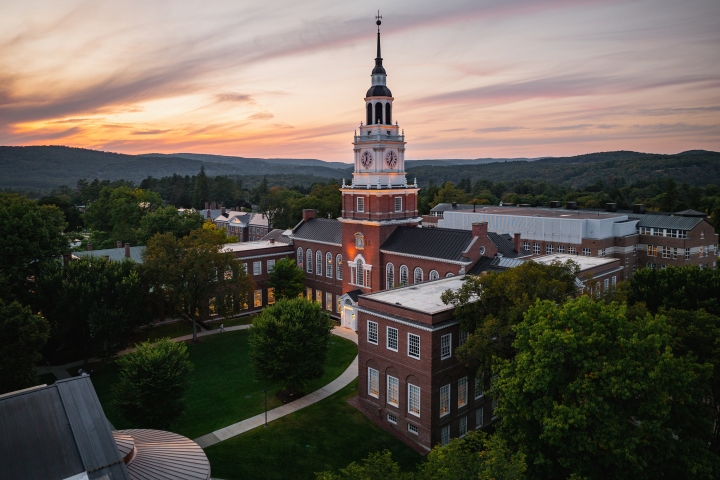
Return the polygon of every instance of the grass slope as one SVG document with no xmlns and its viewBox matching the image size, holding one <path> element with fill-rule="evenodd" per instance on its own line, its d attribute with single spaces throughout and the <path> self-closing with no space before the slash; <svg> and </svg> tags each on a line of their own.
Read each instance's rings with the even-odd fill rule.
<svg viewBox="0 0 720 480">
<path fill-rule="evenodd" d="M 263 384 L 254 379 L 252 365 L 248 355 L 248 330 L 213 335 L 203 338 L 200 344 L 188 346 L 190 358 L 196 367 L 190 378 L 192 384 L 186 396 L 187 409 L 171 430 L 190 438 L 195 438 L 231 424 L 253 416 L 264 411 Z M 95 371 L 92 381 L 107 417 L 117 429 L 143 427 L 123 421 L 112 403 L 112 389 L 117 380 L 118 370 L 114 362 L 100 366 L 94 366 Z M 357 346 L 352 342 L 333 335 L 323 377 L 310 383 L 306 388 L 307 392 L 314 391 L 339 376 L 350 364 L 357 353 Z M 282 386 L 278 384 L 268 384 L 268 409 L 274 408 L 282 404 L 273 397 Z"/>
<path fill-rule="evenodd" d="M 314 472 L 343 468 L 352 462 L 361 460 L 370 453 L 389 449 L 404 471 L 411 471 L 423 460 L 422 456 L 370 421 L 356 409 L 347 403 L 347 399 L 357 395 L 357 379 L 342 390 L 322 401 L 273 422 L 266 427 L 260 427 L 205 449 L 211 464 L 212 476 L 226 480 L 279 479 L 315 479 Z"/>
</svg>

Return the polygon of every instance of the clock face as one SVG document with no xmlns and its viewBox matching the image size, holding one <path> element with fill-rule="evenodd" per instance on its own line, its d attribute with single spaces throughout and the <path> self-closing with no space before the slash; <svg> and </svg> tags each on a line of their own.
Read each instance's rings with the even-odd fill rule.
<svg viewBox="0 0 720 480">
<path fill-rule="evenodd" d="M 363 167 L 367 169 L 371 167 L 373 161 L 372 154 L 368 151 L 364 151 L 361 156 L 360 161 Z"/>
<path fill-rule="evenodd" d="M 393 151 L 390 151 L 386 154 L 385 159 L 386 165 L 391 169 L 396 167 L 398 160 L 397 154 Z"/>
</svg>

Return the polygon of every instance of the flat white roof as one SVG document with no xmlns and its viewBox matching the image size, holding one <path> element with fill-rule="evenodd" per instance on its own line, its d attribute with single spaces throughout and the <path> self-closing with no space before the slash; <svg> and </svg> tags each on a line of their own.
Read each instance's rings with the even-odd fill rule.
<svg viewBox="0 0 720 480">
<path fill-rule="evenodd" d="M 271 248 L 275 247 L 280 248 L 287 248 L 288 244 L 276 242 L 272 243 L 268 240 L 261 240 L 257 241 L 243 242 L 223 244 L 223 251 L 228 252 L 240 252 L 257 250 Z"/>
<path fill-rule="evenodd" d="M 441 294 L 447 290 L 458 290 L 462 285 L 464 280 L 464 276 L 456 276 L 414 285 L 386 290 L 362 296 L 366 298 L 419 311 L 430 314 L 438 313 L 455 307 L 442 303 Z"/>
<path fill-rule="evenodd" d="M 598 257 L 567 254 L 552 254 L 528 259 L 531 261 L 544 264 L 549 264 L 555 261 L 564 263 L 570 260 L 578 264 L 581 271 L 608 264 L 618 261 L 618 259 L 612 258 Z"/>
</svg>

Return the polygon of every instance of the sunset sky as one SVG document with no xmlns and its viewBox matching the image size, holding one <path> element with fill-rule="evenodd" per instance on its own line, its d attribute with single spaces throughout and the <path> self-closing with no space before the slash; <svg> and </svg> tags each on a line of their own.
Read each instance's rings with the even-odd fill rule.
<svg viewBox="0 0 720 480">
<path fill-rule="evenodd" d="M 0 20 L 0 145 L 66 145 L 126 153 L 188 152 L 260 157 L 288 157 L 351 161 L 353 131 L 364 118 L 363 99 L 374 63 L 376 32 L 373 15 L 381 8 L 384 64 L 395 100 L 394 117 L 406 133 L 408 159 L 555 156 L 614 150 L 674 153 L 690 149 L 720 150 L 720 2 L 688 0 L 603 1 L 581 0 L 396 0 L 377 3 L 340 1 L 154 0 L 92 1 L 4 0 Z"/>
</svg>

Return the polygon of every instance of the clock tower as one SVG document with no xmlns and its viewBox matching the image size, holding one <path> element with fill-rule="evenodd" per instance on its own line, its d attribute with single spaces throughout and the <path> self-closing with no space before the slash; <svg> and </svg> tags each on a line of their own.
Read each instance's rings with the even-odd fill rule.
<svg viewBox="0 0 720 480">
<path fill-rule="evenodd" d="M 345 282 L 344 292 L 359 288 L 365 293 L 381 289 L 380 279 L 382 274 L 380 246 L 398 226 L 418 226 L 421 220 L 417 208 L 418 183 L 408 184 L 404 167 L 405 139 L 397 121 L 393 122 L 393 97 L 386 83 L 387 75 L 382 63 L 380 36 L 381 16 L 377 16 L 377 55 L 371 77 L 371 86 L 365 96 L 365 117 L 354 137 L 354 170 L 351 184 L 347 185 L 344 180 L 341 190 L 342 196 L 342 216 L 338 219 L 342 223 L 344 256 L 350 268 L 349 282 Z"/>
</svg>

